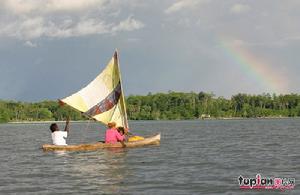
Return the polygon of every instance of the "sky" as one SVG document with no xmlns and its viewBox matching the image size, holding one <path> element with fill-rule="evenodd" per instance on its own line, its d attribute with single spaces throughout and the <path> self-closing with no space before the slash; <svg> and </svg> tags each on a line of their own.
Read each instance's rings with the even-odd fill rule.
<svg viewBox="0 0 300 195">
<path fill-rule="evenodd" d="M 300 39 L 300 0 L 294 0 L 193 0 L 46 0 L 0 0 L 0 99 L 10 100 L 31 101 L 53 100 L 66 97 L 82 88 L 95 78 L 107 64 L 117 47 L 119 54 L 125 95 L 143 95 L 150 93 L 174 91 L 191 92 L 211 92 L 218 96 L 229 98 L 238 93 L 258 94 L 267 93 L 285 94 L 290 93 L 300 93 L 299 83 Z"/>
</svg>

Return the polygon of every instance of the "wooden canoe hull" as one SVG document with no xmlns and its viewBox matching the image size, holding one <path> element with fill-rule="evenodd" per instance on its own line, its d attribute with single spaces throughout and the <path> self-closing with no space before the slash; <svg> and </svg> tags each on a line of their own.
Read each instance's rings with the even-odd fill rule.
<svg viewBox="0 0 300 195">
<path fill-rule="evenodd" d="M 140 147 L 150 145 L 159 145 L 161 136 L 160 133 L 157 134 L 151 137 L 145 138 L 144 140 L 128 142 L 124 142 L 124 144 L 120 143 L 120 142 L 112 144 L 99 142 L 88 144 L 69 145 L 65 146 L 61 146 L 48 144 L 44 144 L 41 148 L 45 151 L 84 151 L 101 149 L 108 148 L 127 148 Z"/>
</svg>

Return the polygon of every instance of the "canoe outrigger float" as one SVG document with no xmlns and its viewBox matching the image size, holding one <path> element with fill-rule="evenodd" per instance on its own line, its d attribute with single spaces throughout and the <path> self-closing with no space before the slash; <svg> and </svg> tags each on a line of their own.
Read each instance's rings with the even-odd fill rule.
<svg viewBox="0 0 300 195">
<path fill-rule="evenodd" d="M 127 148 L 140 147 L 150 145 L 159 145 L 160 143 L 160 134 L 158 134 L 153 136 L 152 136 L 139 141 L 135 141 L 125 142 L 122 144 L 121 142 L 115 143 L 113 144 L 100 142 L 88 144 L 84 144 L 72 145 L 62 146 L 46 144 L 42 146 L 43 150 L 46 151 L 88 151 L 100 149 L 109 148 Z"/>
<path fill-rule="evenodd" d="M 77 92 L 65 98 L 59 100 L 60 105 L 67 105 L 81 112 L 84 116 L 102 123 L 106 125 L 110 122 L 115 122 L 116 126 L 120 126 L 129 129 L 124 95 L 119 65 L 118 52 L 116 51 L 108 64 L 100 74 L 91 82 L 86 86 Z M 101 142 L 86 144 L 70 145 L 62 146 L 46 144 L 41 147 L 45 151 L 52 151 L 59 150 L 72 151 L 93 150 L 106 148 L 137 147 L 152 145 L 158 145 L 160 142 L 160 132 L 157 135 L 139 140 L 133 141 L 129 137 L 129 142 L 109 144 Z"/>
</svg>

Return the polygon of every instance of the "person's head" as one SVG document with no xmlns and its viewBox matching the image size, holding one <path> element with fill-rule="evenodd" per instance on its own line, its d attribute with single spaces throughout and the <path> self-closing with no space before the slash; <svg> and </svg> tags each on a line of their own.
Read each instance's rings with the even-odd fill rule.
<svg viewBox="0 0 300 195">
<path fill-rule="evenodd" d="M 125 134 L 125 130 L 124 127 L 117 127 L 118 132 L 123 135 Z"/>
<path fill-rule="evenodd" d="M 50 128 L 51 132 L 54 132 L 59 130 L 58 125 L 55 123 L 54 123 L 50 125 Z"/>
<path fill-rule="evenodd" d="M 115 128 L 116 127 L 116 123 L 114 122 L 109 122 L 107 126 L 109 127 L 107 128 Z"/>
</svg>

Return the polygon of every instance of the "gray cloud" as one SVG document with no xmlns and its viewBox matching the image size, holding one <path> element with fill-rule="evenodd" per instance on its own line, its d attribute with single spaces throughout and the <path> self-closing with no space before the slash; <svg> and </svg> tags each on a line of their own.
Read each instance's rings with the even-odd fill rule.
<svg viewBox="0 0 300 195">
<path fill-rule="evenodd" d="M 285 92 L 300 92 L 298 85 L 300 69 L 298 64 L 300 57 L 297 53 L 300 47 L 299 2 L 291 0 L 283 4 L 280 0 L 248 1 L 230 0 L 226 1 L 212 0 L 199 0 L 176 1 L 166 0 L 140 1 L 118 0 L 110 1 L 98 0 L 78 1 L 78 4 L 69 5 L 71 1 L 66 0 L 58 1 L 53 0 L 43 1 L 48 5 L 41 9 L 38 5 L 40 1 L 8 1 L 16 4 L 6 5 L 1 0 L 0 25 L 0 65 L 2 70 L 0 74 L 0 98 L 8 98 L 26 100 L 55 99 L 67 96 L 85 85 L 95 77 L 106 64 L 110 58 L 115 48 L 119 48 L 123 80 L 126 94 L 144 94 L 171 90 L 190 91 L 205 91 L 228 97 L 238 92 L 257 93 L 268 92 L 273 93 L 272 88 L 253 76 L 255 72 L 245 68 L 242 63 L 254 63 L 241 56 L 230 54 L 222 46 L 222 42 L 226 42 L 230 46 L 238 46 L 266 66 L 277 75 L 290 84 L 286 86 Z M 18 5 L 22 2 L 27 2 L 27 5 Z"/>
<path fill-rule="evenodd" d="M 24 44 L 25 46 L 32 47 L 37 47 L 37 44 L 30 41 L 26 41 Z"/>
<path fill-rule="evenodd" d="M 2 12 L 4 13 L 0 18 L 0 35 L 15 38 L 26 41 L 44 37 L 57 38 L 64 38 L 86 36 L 98 34 L 115 33 L 117 32 L 137 30 L 144 27 L 144 24 L 140 21 L 136 19 L 130 14 L 125 18 L 118 18 L 118 13 L 112 4 L 118 7 L 117 3 L 111 4 L 105 0 L 79 0 L 75 1 L 67 0 L 54 0 L 40 1 L 26 0 L 22 1 L 14 0 L 4 0 L 2 3 Z M 113 17 L 106 18 L 106 13 L 111 13 L 115 16 Z M 109 19 L 113 19 L 113 21 L 109 21 Z"/>
</svg>

